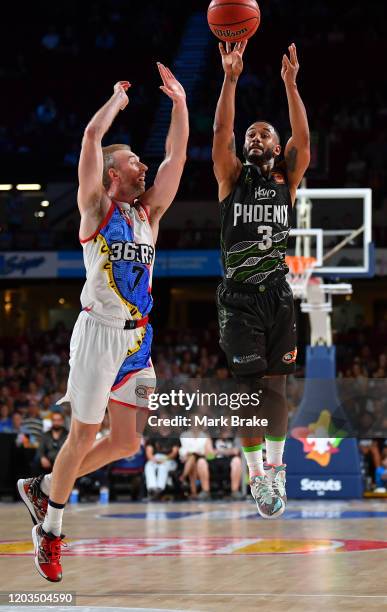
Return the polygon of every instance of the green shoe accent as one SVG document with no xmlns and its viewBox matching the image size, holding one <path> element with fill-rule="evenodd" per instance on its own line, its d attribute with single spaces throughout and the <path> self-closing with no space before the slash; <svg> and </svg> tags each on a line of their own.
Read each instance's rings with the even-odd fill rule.
<svg viewBox="0 0 387 612">
<path fill-rule="evenodd" d="M 263 443 L 257 445 L 249 447 L 242 447 L 243 452 L 247 453 L 252 452 L 259 451 L 263 449 Z"/>
</svg>

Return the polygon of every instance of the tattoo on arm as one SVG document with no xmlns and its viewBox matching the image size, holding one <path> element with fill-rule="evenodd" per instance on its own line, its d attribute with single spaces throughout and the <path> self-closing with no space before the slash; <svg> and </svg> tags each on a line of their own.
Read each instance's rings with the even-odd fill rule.
<svg viewBox="0 0 387 612">
<path fill-rule="evenodd" d="M 288 153 L 286 157 L 286 167 L 288 171 L 293 172 L 295 171 L 296 167 L 298 152 L 297 148 L 296 147 L 292 147 Z"/>
<path fill-rule="evenodd" d="M 228 146 L 228 150 L 232 152 L 232 153 L 236 153 L 235 139 L 235 135 L 234 134 Z"/>
</svg>

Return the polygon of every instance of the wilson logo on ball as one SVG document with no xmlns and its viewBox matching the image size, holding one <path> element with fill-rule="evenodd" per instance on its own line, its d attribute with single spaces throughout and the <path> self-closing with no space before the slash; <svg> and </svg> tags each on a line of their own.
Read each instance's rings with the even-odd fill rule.
<svg viewBox="0 0 387 612">
<path fill-rule="evenodd" d="M 260 10 L 256 0 L 213 0 L 209 6 L 207 16 L 210 29 L 219 39 L 225 42 L 238 42 L 249 39 L 258 29 L 260 22 Z"/>
</svg>

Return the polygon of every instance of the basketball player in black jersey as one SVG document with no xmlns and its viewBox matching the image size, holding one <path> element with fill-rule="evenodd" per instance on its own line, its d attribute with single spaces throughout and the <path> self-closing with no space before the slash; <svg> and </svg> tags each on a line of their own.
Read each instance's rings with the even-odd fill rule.
<svg viewBox="0 0 387 612">
<path fill-rule="evenodd" d="M 283 55 L 281 75 L 286 89 L 292 135 L 285 147 L 284 160 L 278 164 L 281 150 L 279 134 L 271 124 L 261 120 L 254 123 L 247 129 L 243 151 L 244 164 L 236 156 L 234 132 L 235 102 L 236 87 L 243 68 L 243 55 L 247 42 L 240 42 L 231 47 L 229 43 L 219 45 L 225 77 L 215 116 L 213 150 L 214 171 L 218 184 L 221 209 L 221 249 L 225 276 L 218 289 L 217 296 L 221 345 L 227 357 L 230 369 L 239 383 L 252 392 L 262 389 L 263 407 L 269 423 L 265 433 L 267 464 L 263 465 L 262 453 L 263 439 L 261 431 L 245 432 L 242 437 L 243 450 L 249 467 L 251 491 L 256 502 L 259 514 L 265 518 L 275 518 L 283 513 L 286 505 L 284 450 L 287 428 L 286 375 L 294 371 L 297 349 L 293 296 L 285 277 L 288 271 L 285 260 L 293 206 L 296 198 L 296 190 L 310 162 L 310 145 L 307 115 L 296 84 L 299 67 L 295 44 L 289 46 L 289 56 Z"/>
</svg>

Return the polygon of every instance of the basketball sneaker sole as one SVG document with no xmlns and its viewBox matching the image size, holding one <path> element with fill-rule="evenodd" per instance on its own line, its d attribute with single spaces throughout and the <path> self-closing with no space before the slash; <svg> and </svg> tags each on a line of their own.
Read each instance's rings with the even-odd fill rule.
<svg viewBox="0 0 387 612">
<path fill-rule="evenodd" d="M 35 511 L 33 505 L 25 492 L 23 482 L 24 484 L 24 479 L 19 479 L 17 482 L 17 487 L 19 495 L 22 500 L 26 506 L 31 516 L 34 525 L 38 525 L 39 521 L 40 522 L 35 513 Z"/>
<path fill-rule="evenodd" d="M 287 505 L 282 502 L 281 509 L 278 510 L 275 514 L 276 515 L 270 515 L 270 516 L 265 514 L 261 511 L 255 498 L 253 496 L 254 501 L 255 501 L 258 512 L 258 513 L 263 519 L 268 520 L 274 520 L 278 518 L 284 513 Z"/>
</svg>

